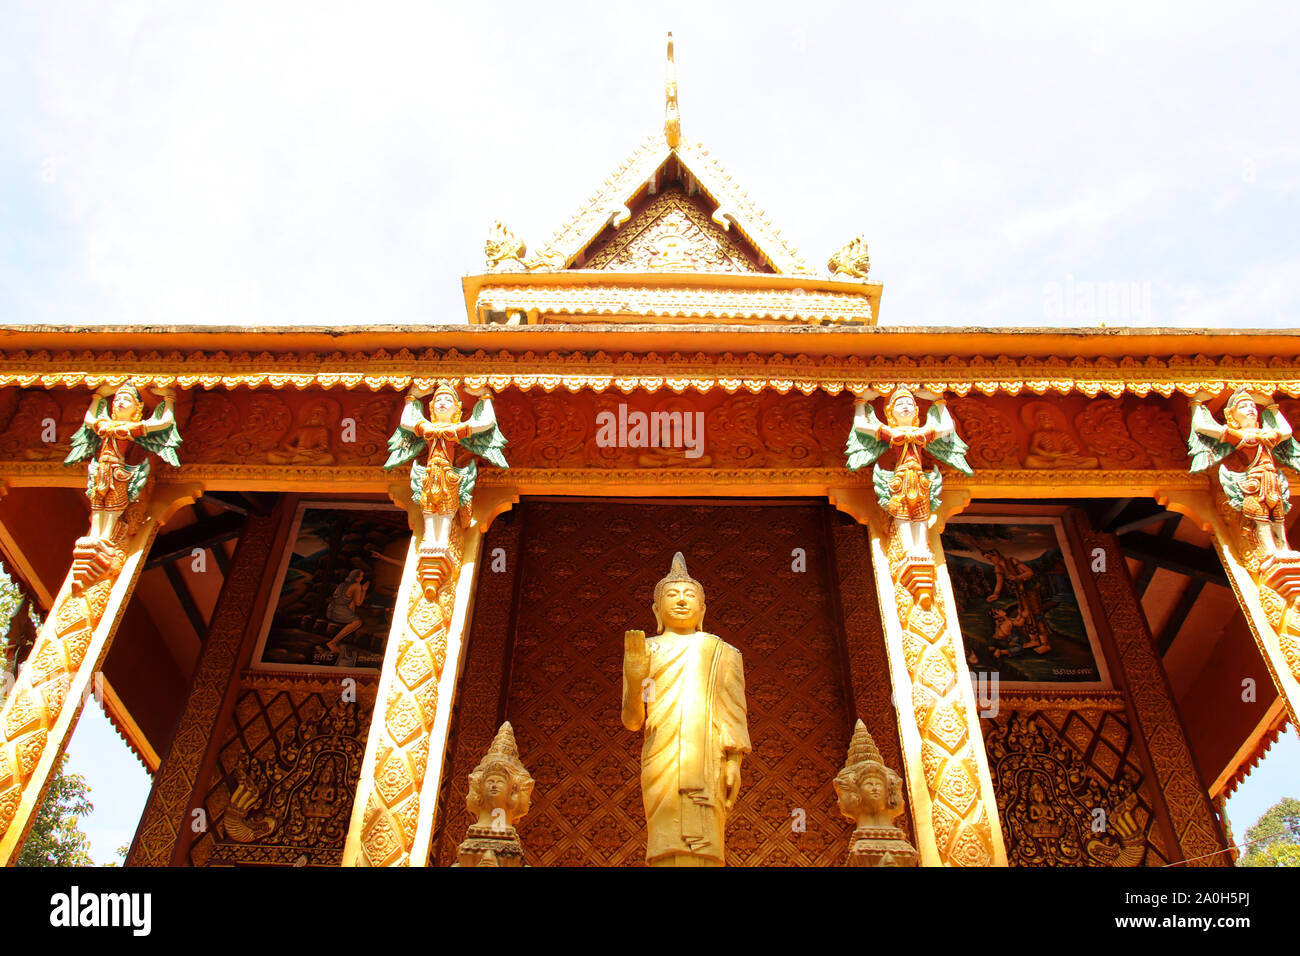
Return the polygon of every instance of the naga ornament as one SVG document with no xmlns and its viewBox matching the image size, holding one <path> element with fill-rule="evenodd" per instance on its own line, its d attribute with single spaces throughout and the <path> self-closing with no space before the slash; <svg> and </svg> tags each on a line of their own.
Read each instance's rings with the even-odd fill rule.
<svg viewBox="0 0 1300 956">
<path fill-rule="evenodd" d="M 463 527 L 469 527 L 471 502 L 478 471 L 477 457 L 503 468 L 509 467 L 502 451 L 507 442 L 497 425 L 491 398 L 480 398 L 467 422 L 462 420 L 462 404 L 457 390 L 445 380 L 436 387 L 427 417 L 423 405 L 424 392 L 414 389 L 408 393 L 399 426 L 389 440 L 390 455 L 384 466 L 388 470 L 411 461 L 410 480 L 413 501 L 420 507 L 423 520 L 419 535 L 419 576 L 427 600 L 432 600 L 450 565 L 450 539 L 453 520 L 459 515 Z M 460 448 L 469 454 L 462 465 L 455 464 Z M 413 460 L 428 448 L 428 456 L 424 466 Z"/>
<path fill-rule="evenodd" d="M 828 261 L 828 271 L 833 278 L 864 281 L 868 279 L 870 264 L 867 241 L 864 236 L 858 236 L 851 240 L 830 257 Z"/>
</svg>

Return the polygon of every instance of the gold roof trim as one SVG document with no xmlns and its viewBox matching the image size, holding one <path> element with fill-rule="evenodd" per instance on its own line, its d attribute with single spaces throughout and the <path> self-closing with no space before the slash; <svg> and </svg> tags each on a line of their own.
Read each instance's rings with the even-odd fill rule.
<svg viewBox="0 0 1300 956">
<path fill-rule="evenodd" d="M 1156 360 L 995 358 L 874 356 L 870 359 L 748 354 L 593 352 L 461 352 L 455 349 L 379 351 L 283 354 L 192 350 L 187 352 L 14 352 L 0 355 L 0 386 L 57 388 L 117 384 L 128 379 L 142 385 L 218 388 L 330 388 L 407 389 L 412 383 L 430 388 L 441 378 L 458 378 L 475 387 L 581 391 L 725 391 L 829 392 L 892 391 L 899 384 L 959 395 L 1082 393 L 1087 395 L 1156 394 L 1167 396 L 1242 387 L 1300 397 L 1300 368 L 1296 361 L 1197 357 Z"/>
</svg>

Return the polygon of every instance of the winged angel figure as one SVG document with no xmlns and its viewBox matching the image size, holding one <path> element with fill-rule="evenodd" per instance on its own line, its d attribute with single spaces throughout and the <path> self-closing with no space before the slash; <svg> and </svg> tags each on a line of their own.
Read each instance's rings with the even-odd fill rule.
<svg viewBox="0 0 1300 956">
<path fill-rule="evenodd" d="M 475 456 L 462 466 L 454 464 L 457 445 L 501 468 L 509 467 L 502 451 L 507 442 L 497 425 L 491 398 L 480 398 L 467 422 L 462 420 L 462 405 L 458 392 L 450 383 L 443 381 L 435 389 L 427 418 L 423 409 L 423 392 L 412 389 L 407 395 L 402 417 L 388 444 L 390 455 L 383 467 L 391 469 L 412 461 L 410 478 L 413 500 L 420 506 L 424 525 L 420 543 L 421 550 L 442 550 L 449 545 L 452 519 L 459 513 L 464 524 L 468 526 L 469 508 L 478 472 Z M 425 465 L 413 461 L 428 447 L 430 451 Z"/>
<path fill-rule="evenodd" d="M 1224 408 L 1225 425 L 1218 423 L 1203 403 L 1210 393 L 1199 393 L 1193 398 L 1191 425 L 1188 442 L 1192 473 L 1201 472 L 1222 461 L 1217 475 L 1228 504 L 1256 525 L 1260 545 L 1265 555 L 1289 550 L 1283 519 L 1290 506 L 1288 481 L 1278 466 L 1278 462 L 1300 471 L 1300 449 L 1292 436 L 1292 429 L 1275 402 L 1269 399 L 1261 416 L 1256 396 L 1242 387 L 1233 392 Z"/>
<path fill-rule="evenodd" d="M 86 491 L 91 503 L 90 539 L 110 540 L 118 520 L 130 504 L 138 500 L 149 478 L 151 461 L 146 457 L 134 464 L 127 461 L 132 443 L 178 468 L 177 450 L 182 442 L 174 417 L 175 391 L 169 388 L 156 391 L 163 398 L 149 419 L 143 419 L 143 400 L 135 385 L 125 383 L 117 387 L 106 386 L 97 391 L 85 416 L 83 425 L 71 438 L 71 451 L 64 463 L 75 463 L 91 457 Z"/>
<path fill-rule="evenodd" d="M 873 470 L 873 481 L 879 504 L 894 518 L 907 552 L 928 557 L 927 527 L 930 516 L 939 505 L 943 479 L 936 465 L 926 474 L 922 464 L 922 451 L 968 475 L 973 473 L 964 456 L 969 447 L 957 435 L 944 401 L 923 391 L 917 393 L 923 398 L 934 399 L 921 426 L 916 396 L 908 388 L 900 386 L 891 393 L 885 407 L 886 423 L 881 423 L 865 396 L 856 403 L 854 423 L 846 445 L 848 469 L 855 471 L 878 460 L 891 446 L 898 449 L 895 467 L 892 471 L 877 464 Z"/>
</svg>

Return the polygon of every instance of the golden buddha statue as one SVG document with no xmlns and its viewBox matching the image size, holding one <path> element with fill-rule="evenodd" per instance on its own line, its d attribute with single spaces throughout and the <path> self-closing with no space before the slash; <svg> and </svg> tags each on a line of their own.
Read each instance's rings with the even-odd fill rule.
<svg viewBox="0 0 1300 956">
<path fill-rule="evenodd" d="M 648 833 L 647 864 L 653 866 L 724 866 L 724 835 L 726 819 L 739 797 L 741 757 L 751 749 L 747 726 L 742 656 L 737 649 L 701 629 L 706 607 L 703 585 L 689 576 L 682 553 L 677 552 L 668 575 L 655 587 L 653 608 L 660 635 L 648 641 L 643 631 L 630 630 L 625 633 L 622 722 L 632 732 L 645 727 L 641 779 Z"/>
</svg>

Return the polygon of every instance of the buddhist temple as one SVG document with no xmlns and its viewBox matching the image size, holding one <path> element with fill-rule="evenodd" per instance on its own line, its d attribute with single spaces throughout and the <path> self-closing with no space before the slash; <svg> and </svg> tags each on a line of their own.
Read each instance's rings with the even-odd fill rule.
<svg viewBox="0 0 1300 956">
<path fill-rule="evenodd" d="M 1300 422 L 1300 339 L 1285 331 L 931 327 L 880 323 L 884 286 L 871 275 L 866 235 L 803 257 L 703 144 L 679 108 L 670 37 L 663 122 L 544 243 L 525 242 L 504 222 L 489 228 L 482 271 L 463 277 L 464 320 L 416 327 L 5 327 L 0 345 L 0 557 L 41 612 L 0 713 L 0 861 L 13 864 L 81 709 L 95 696 L 153 780 L 126 862 L 131 866 L 632 866 L 695 854 L 731 866 L 1232 866 L 1222 804 L 1300 705 L 1300 555 L 1290 547 L 1289 478 L 1300 459 L 1288 422 Z M 698 818 L 657 822 L 652 768 L 668 698 L 654 660 L 676 641 L 714 663 L 673 703 L 682 739 L 697 724 L 719 750 L 662 788 Z"/>
</svg>

